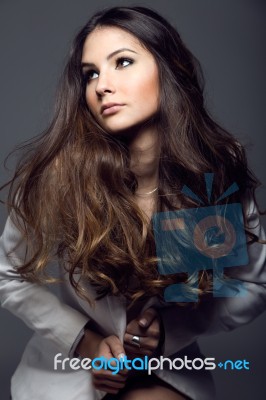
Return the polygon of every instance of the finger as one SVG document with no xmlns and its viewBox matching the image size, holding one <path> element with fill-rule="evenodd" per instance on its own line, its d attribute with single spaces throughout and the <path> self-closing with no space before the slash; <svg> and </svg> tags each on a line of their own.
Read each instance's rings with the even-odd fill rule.
<svg viewBox="0 0 266 400">
<path fill-rule="evenodd" d="M 131 329 L 135 329 L 140 326 L 139 325 L 138 319 L 135 319 L 131 320 L 131 321 L 127 323 L 127 328 L 130 327 Z"/>
<path fill-rule="evenodd" d="M 117 363 L 117 358 L 115 362 L 114 358 L 111 362 L 111 359 L 108 360 L 108 365 L 106 369 L 103 369 L 97 370 L 101 372 L 101 370 L 103 375 L 106 370 L 106 372 L 109 371 L 108 374 L 109 376 L 110 372 L 112 375 L 116 375 L 127 376 L 129 372 L 128 368 L 127 370 L 124 364 L 121 360 L 119 361 L 121 362 Z"/>
<path fill-rule="evenodd" d="M 131 360 L 138 358 L 139 359 L 144 359 L 144 357 L 150 357 L 154 355 L 154 351 L 148 350 L 141 350 L 141 352 L 137 353 L 132 351 L 132 353 L 130 348 L 128 348 L 128 359 Z"/>
<path fill-rule="evenodd" d="M 139 348 L 139 349 L 129 344 L 128 346 L 126 343 L 125 347 L 127 354 L 128 357 L 130 353 L 131 358 L 133 354 L 137 357 L 149 356 L 153 354 L 156 350 L 157 349 L 157 345 L 147 348 L 148 347 L 143 347 Z"/>
<path fill-rule="evenodd" d="M 114 388 L 118 388 L 120 389 L 124 387 L 126 383 L 126 381 L 116 381 L 109 379 L 97 377 L 93 377 L 93 381 L 94 385 L 105 385 Z"/>
<path fill-rule="evenodd" d="M 92 382 L 95 388 L 105 391 L 109 393 L 116 393 L 125 386 L 126 382 L 126 379 L 120 376 L 116 375 L 101 374 L 97 374 L 93 373 L 92 376 Z M 106 372 L 111 372 L 109 371 L 103 371 Z"/>
<path fill-rule="evenodd" d="M 107 370 L 97 370 L 93 369 L 92 372 L 93 377 L 98 380 L 99 379 L 105 379 L 113 381 L 117 381 L 124 382 L 127 378 L 126 374 L 123 372 L 121 375 L 120 371 L 116 373 L 115 372 L 117 371 Z"/>
<path fill-rule="evenodd" d="M 124 365 L 123 369 L 120 369 L 119 371 L 119 375 L 123 376 L 123 377 L 127 378 L 128 372 L 129 374 L 129 369 L 127 369 Z"/>
<path fill-rule="evenodd" d="M 139 344 L 141 349 L 142 348 L 145 348 L 152 349 L 158 344 L 160 336 L 158 331 L 152 336 L 145 337 L 143 336 L 139 336 L 140 342 L 139 340 Z M 138 349 L 139 347 L 139 346 L 135 345 L 132 341 L 133 336 L 131 334 L 125 333 L 124 338 L 124 345 L 126 344 L 132 346 L 136 349 Z"/>
<path fill-rule="evenodd" d="M 118 380 L 123 381 L 127 379 L 127 376 L 129 372 L 125 367 L 122 363 L 122 365 L 117 365 L 116 363 L 115 368 L 110 367 L 107 369 L 102 368 L 98 369 L 99 368 L 93 368 L 91 372 L 92 372 L 93 376 L 103 378 L 114 380 Z"/>
<path fill-rule="evenodd" d="M 106 343 L 109 345 L 111 353 L 111 357 L 113 357 L 119 359 L 125 356 L 125 351 L 123 346 L 120 340 L 117 336 L 113 335 L 106 338 Z"/>
<path fill-rule="evenodd" d="M 111 389 L 114 389 L 119 390 L 125 387 L 126 383 L 127 382 L 114 382 L 105 380 L 103 381 L 98 380 L 93 380 L 93 385 L 96 387 L 103 386 L 107 387 Z"/>
<path fill-rule="evenodd" d="M 126 332 L 132 335 L 133 337 L 134 335 L 141 336 L 146 336 L 147 334 L 147 329 L 149 328 L 144 328 L 139 325 L 138 321 L 137 320 L 135 325 L 131 324 L 131 323 L 127 325 L 126 330 Z"/>
<path fill-rule="evenodd" d="M 150 336 L 152 337 L 156 337 L 160 336 L 160 324 L 158 319 L 156 317 L 151 324 L 146 328 L 144 328 L 138 325 L 131 328 L 131 327 L 129 324 L 126 328 L 126 333 L 131 334 L 132 336 L 136 335 L 142 337 L 146 337 Z"/>
<path fill-rule="evenodd" d="M 129 343 L 125 343 L 125 349 L 127 353 L 128 351 L 129 350 L 137 354 L 143 354 L 143 352 L 150 351 L 148 350 L 153 351 L 157 349 L 159 342 L 159 340 L 155 339 L 150 341 L 147 343 L 143 343 L 140 348 L 135 346 L 134 345 L 134 344 Z"/>
<path fill-rule="evenodd" d="M 116 394 L 118 393 L 120 389 L 118 388 L 114 388 L 110 386 L 101 384 L 93 383 L 93 384 L 95 388 L 95 389 L 106 392 L 112 394 Z"/>
<path fill-rule="evenodd" d="M 152 307 L 145 310 L 145 311 L 141 313 L 141 315 L 138 319 L 139 325 L 144 328 L 148 328 L 154 319 L 157 315 L 157 311 L 153 308 Z"/>
</svg>

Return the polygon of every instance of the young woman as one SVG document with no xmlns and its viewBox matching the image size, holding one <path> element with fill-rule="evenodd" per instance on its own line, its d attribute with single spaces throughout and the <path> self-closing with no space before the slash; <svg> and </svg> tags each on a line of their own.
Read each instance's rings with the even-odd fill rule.
<svg viewBox="0 0 266 400">
<path fill-rule="evenodd" d="M 204 108 L 202 75 L 199 64 L 183 43 L 175 29 L 164 19 L 153 11 L 142 7 L 117 7 L 102 11 L 93 16 L 76 37 L 60 84 L 54 119 L 45 133 L 26 146 L 10 185 L 8 204 L 10 214 L 1 238 L 0 291 L 2 305 L 19 317 L 35 332 L 12 379 L 12 400 L 97 399 L 184 399 L 205 400 L 214 398 L 213 383 L 206 370 L 188 369 L 172 370 L 166 365 L 150 374 L 124 368 L 114 375 L 110 369 L 77 369 L 75 362 L 70 366 L 71 357 L 106 358 L 166 356 L 170 359 L 201 357 L 195 341 L 199 335 L 232 329 L 251 320 L 264 310 L 266 299 L 265 254 L 254 194 L 258 182 L 248 169 L 243 148 L 231 135 L 215 123 Z M 245 283 L 246 297 L 212 297 L 211 274 L 203 270 L 194 274 L 199 281 L 198 289 L 185 273 L 159 274 L 156 244 L 151 219 L 154 213 L 199 207 L 199 203 L 185 194 L 182 188 L 186 185 L 201 198 L 207 199 L 203 174 L 214 173 L 211 201 L 216 205 L 223 192 L 235 181 L 239 188 L 221 203 L 242 202 L 247 237 L 252 239 L 248 245 L 249 262 L 246 266 L 230 268 L 227 275 Z M 199 303 L 164 301 L 164 291 L 173 283 L 183 283 L 193 293 L 199 295 Z M 62 293 L 60 300 L 44 284 L 59 280 Z"/>
</svg>

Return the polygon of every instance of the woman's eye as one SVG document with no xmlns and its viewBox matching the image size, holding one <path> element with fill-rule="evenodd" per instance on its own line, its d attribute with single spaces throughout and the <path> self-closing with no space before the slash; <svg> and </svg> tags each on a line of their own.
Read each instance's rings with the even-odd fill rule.
<svg viewBox="0 0 266 400">
<path fill-rule="evenodd" d="M 123 68 L 129 66 L 127 65 L 131 65 L 133 62 L 133 60 L 128 58 L 120 58 L 116 60 L 116 68 L 121 67 Z"/>
<path fill-rule="evenodd" d="M 88 82 L 92 80 L 97 78 L 98 77 L 98 73 L 96 71 L 90 70 L 92 71 L 87 71 L 85 75 L 85 80 Z"/>
</svg>

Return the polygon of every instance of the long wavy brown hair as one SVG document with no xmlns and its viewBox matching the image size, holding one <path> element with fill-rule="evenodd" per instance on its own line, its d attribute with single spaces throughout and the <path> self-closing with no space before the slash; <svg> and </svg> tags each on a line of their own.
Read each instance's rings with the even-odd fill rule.
<svg viewBox="0 0 266 400">
<path fill-rule="evenodd" d="M 4 187 L 10 185 L 7 204 L 12 217 L 27 242 L 29 258 L 18 269 L 24 279 L 35 282 L 54 281 L 47 271 L 47 263 L 55 258 L 62 261 L 71 283 L 78 294 L 91 300 L 89 293 L 84 292 L 84 282 L 88 282 L 95 287 L 99 298 L 109 294 L 123 294 L 132 300 L 146 296 L 156 295 L 161 296 L 165 287 L 174 282 L 187 281 L 187 275 L 163 276 L 158 272 L 154 237 L 152 227 L 135 201 L 133 196 L 137 188 L 137 180 L 130 168 L 130 154 L 126 142 L 120 137 L 104 131 L 94 119 L 85 101 L 86 81 L 82 75 L 81 58 L 85 39 L 95 28 L 103 26 L 119 27 L 132 34 L 153 54 L 159 70 L 160 100 L 159 110 L 154 122 L 159 133 L 160 151 L 157 211 L 176 210 L 176 199 L 182 207 L 196 207 L 197 203 L 183 194 L 182 189 L 183 185 L 189 186 L 199 197 L 206 199 L 204 173 L 213 171 L 215 178 L 212 197 L 214 205 L 223 191 L 236 181 L 240 190 L 229 197 L 227 201 L 241 201 L 247 189 L 254 191 L 259 183 L 248 167 L 244 149 L 234 137 L 214 121 L 205 109 L 203 95 L 204 83 L 200 64 L 183 43 L 177 31 L 162 17 L 152 10 L 142 7 L 116 7 L 101 11 L 94 15 L 76 36 L 60 82 L 53 120 L 45 132 L 19 147 L 21 154 L 13 177 Z M 206 271 L 202 271 L 199 278 L 200 284 L 199 292 L 204 293 L 209 287 Z M 129 284 L 133 278 L 138 282 L 137 288 L 131 289 Z"/>
</svg>

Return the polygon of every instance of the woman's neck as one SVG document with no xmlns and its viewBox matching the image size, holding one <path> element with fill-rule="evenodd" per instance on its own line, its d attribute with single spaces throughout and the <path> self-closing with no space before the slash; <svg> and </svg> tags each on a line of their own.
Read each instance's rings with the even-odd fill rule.
<svg viewBox="0 0 266 400">
<path fill-rule="evenodd" d="M 129 148 L 131 156 L 131 161 L 130 168 L 135 175 L 137 179 L 138 183 L 138 193 L 146 193 L 152 190 L 158 186 L 158 176 L 159 154 L 158 136 L 156 131 L 154 127 L 145 128 L 137 133 L 131 140 L 129 144 Z"/>
</svg>

